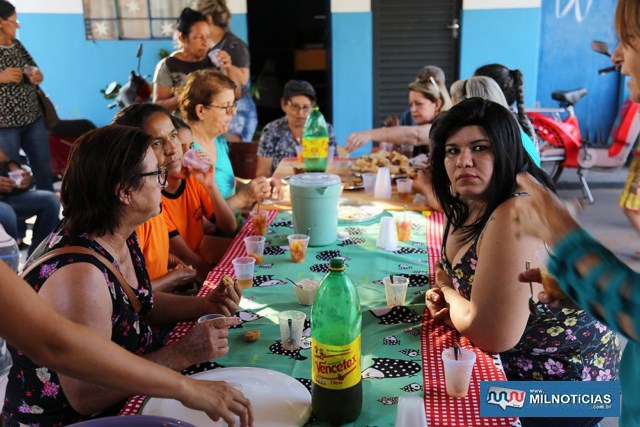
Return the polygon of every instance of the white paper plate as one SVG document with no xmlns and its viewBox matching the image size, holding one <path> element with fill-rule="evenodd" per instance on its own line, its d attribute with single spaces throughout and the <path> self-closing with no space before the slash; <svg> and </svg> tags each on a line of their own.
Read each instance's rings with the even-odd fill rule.
<svg viewBox="0 0 640 427">
<path fill-rule="evenodd" d="M 242 392 L 251 402 L 254 413 L 254 426 L 259 427 L 291 427 L 303 425 L 308 419 L 311 413 L 311 395 L 304 385 L 292 377 L 276 371 L 260 368 L 240 367 L 220 368 L 196 374 L 192 378 L 214 381 L 225 381 Z M 193 424 L 199 427 L 224 426 L 228 425 L 222 420 L 216 422 L 212 421 L 204 412 L 196 411 L 185 407 L 179 401 L 172 399 L 149 398 L 144 406 L 141 413 L 147 415 L 170 416 Z"/>
<path fill-rule="evenodd" d="M 359 201 L 352 201 L 345 198 L 341 198 L 338 209 L 338 219 L 342 222 L 364 222 L 372 220 L 379 216 L 384 212 L 384 208 L 380 205 L 376 203 Z"/>
</svg>

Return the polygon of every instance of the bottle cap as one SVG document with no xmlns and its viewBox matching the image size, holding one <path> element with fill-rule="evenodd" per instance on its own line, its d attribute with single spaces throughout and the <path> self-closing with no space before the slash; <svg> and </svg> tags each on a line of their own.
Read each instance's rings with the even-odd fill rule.
<svg viewBox="0 0 640 427">
<path fill-rule="evenodd" d="M 341 271 L 345 270 L 344 259 L 335 258 L 333 259 L 332 259 L 329 266 L 329 270 L 334 271 Z"/>
</svg>

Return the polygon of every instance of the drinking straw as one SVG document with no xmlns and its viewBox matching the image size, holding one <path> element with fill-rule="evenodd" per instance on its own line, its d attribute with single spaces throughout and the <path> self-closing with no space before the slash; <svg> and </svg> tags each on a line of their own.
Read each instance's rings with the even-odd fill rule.
<svg viewBox="0 0 640 427">
<path fill-rule="evenodd" d="M 390 275 L 390 280 L 391 284 L 394 284 L 394 281 L 393 274 Z"/>
<path fill-rule="evenodd" d="M 458 343 L 455 343 L 454 346 L 454 356 L 455 360 L 459 360 L 461 351 L 460 347 Z"/>
</svg>

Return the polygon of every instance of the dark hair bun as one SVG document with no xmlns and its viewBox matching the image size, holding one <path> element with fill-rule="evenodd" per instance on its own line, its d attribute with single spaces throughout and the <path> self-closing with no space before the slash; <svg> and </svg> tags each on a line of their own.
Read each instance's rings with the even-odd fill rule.
<svg viewBox="0 0 640 427">
<path fill-rule="evenodd" d="M 178 19 L 177 24 L 177 31 L 183 34 L 189 34 L 191 28 L 195 23 L 200 22 L 207 22 L 206 17 L 201 13 L 188 7 L 182 10 Z"/>
</svg>

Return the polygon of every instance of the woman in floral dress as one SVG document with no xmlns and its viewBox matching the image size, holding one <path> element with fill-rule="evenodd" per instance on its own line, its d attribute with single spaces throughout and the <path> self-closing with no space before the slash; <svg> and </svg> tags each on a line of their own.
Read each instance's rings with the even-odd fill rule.
<svg viewBox="0 0 640 427">
<path fill-rule="evenodd" d="M 534 164 L 522 146 L 518 124 L 508 110 L 496 103 L 478 98 L 470 98 L 458 104 L 434 123 L 430 136 L 433 142 L 432 165 L 434 192 L 448 219 L 442 248 L 441 267 L 436 270 L 436 286 L 426 293 L 427 306 L 433 316 L 453 327 L 484 351 L 500 353 L 508 380 L 576 380 L 617 380 L 620 351 L 617 335 L 585 312 L 576 308 L 552 308 L 535 301 L 541 285 L 536 284 L 531 288 L 518 282 L 518 273 L 527 265 L 539 265 L 536 255 L 546 253 L 543 244 L 537 239 L 516 235 L 510 215 L 516 198 L 528 196 L 520 192 L 516 182 L 517 172 L 529 172 L 543 187 L 554 188 L 549 177 Z M 522 418 L 523 426 L 593 426 L 599 421 L 592 419 L 564 419 Z"/>
<path fill-rule="evenodd" d="M 25 278 L 42 299 L 57 312 L 72 321 L 83 325 L 131 352 L 178 371 L 223 355 L 228 352 L 227 327 L 240 323 L 232 318 L 198 324 L 180 341 L 166 347 L 151 328 L 169 326 L 177 322 L 191 320 L 208 313 L 221 313 L 228 315 L 235 311 L 242 292 L 239 287 L 218 287 L 208 298 L 188 297 L 153 292 L 134 229 L 160 211 L 161 189 L 167 178 L 167 169 L 159 166 L 148 135 L 140 130 L 123 126 L 113 125 L 89 132 L 75 142 L 62 184 L 61 195 L 65 217 L 61 226 L 33 254 L 34 259 L 51 251 L 71 246 L 89 249 L 89 254 L 79 254 L 76 247 L 69 253 L 60 253 L 36 266 Z M 90 417 L 117 413 L 128 396 L 127 392 L 100 387 L 88 382 L 61 374 L 28 358 L 25 354 L 10 346 L 13 365 L 10 371 L 2 415 L 4 426 L 32 425 L 43 426 L 67 425 Z M 122 280 L 92 253 L 100 255 L 122 274 Z M 232 391 L 232 398 L 241 404 L 246 401 L 242 395 Z M 248 413 L 240 409 L 239 415 L 246 420 Z"/>
</svg>

